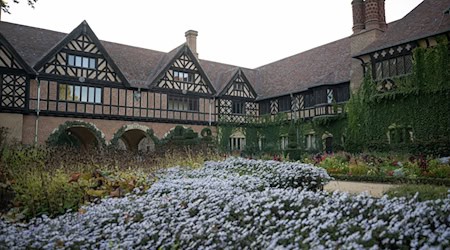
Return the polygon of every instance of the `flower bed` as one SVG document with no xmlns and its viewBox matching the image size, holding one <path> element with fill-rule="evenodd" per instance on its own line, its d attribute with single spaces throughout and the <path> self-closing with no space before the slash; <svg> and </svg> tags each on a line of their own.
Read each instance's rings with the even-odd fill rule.
<svg viewBox="0 0 450 250">
<path fill-rule="evenodd" d="M 324 169 L 315 167 L 309 164 L 305 164 L 289 162 L 268 161 L 258 160 L 248 160 L 240 158 L 228 158 L 227 160 L 218 162 L 208 162 L 205 164 L 205 168 L 214 172 L 225 171 L 242 175 L 250 175 L 258 177 L 268 183 L 269 187 L 288 188 L 302 188 L 310 190 L 316 190 L 320 189 L 332 179 L 330 177 Z"/>
<path fill-rule="evenodd" d="M 386 178 L 387 181 L 391 177 L 399 179 L 412 179 L 410 180 L 430 178 L 431 179 L 446 179 L 450 180 L 450 164 L 448 158 L 434 159 L 421 156 L 417 157 L 413 156 L 401 155 L 394 156 L 390 155 L 371 155 L 367 154 L 357 155 L 352 155 L 343 152 L 330 155 L 317 155 L 314 157 L 304 159 L 304 162 L 313 163 L 318 166 L 326 169 L 328 173 L 334 177 L 341 179 L 343 175 L 352 176 L 374 177 L 380 179 Z"/>
<path fill-rule="evenodd" d="M 130 249 L 135 248 L 150 249 L 169 248 L 192 249 L 207 248 L 218 249 L 253 248 L 261 249 L 281 247 L 288 249 L 311 248 L 369 248 L 373 246 L 384 248 L 428 248 L 432 246 L 450 247 L 450 196 L 445 199 L 423 202 L 401 198 L 389 199 L 385 197 L 377 199 L 365 195 L 351 196 L 345 193 L 314 192 L 299 188 L 285 187 L 280 182 L 289 179 L 288 172 L 295 168 L 300 173 L 304 168 L 314 172 L 314 168 L 301 165 L 280 165 L 273 162 L 250 161 L 239 159 L 230 159 L 223 162 L 207 162 L 204 168 L 193 170 L 174 168 L 159 176 L 159 180 L 143 195 L 130 194 L 120 199 L 103 199 L 100 204 L 83 207 L 78 213 L 69 213 L 53 219 L 45 217 L 31 220 L 28 224 L 10 224 L 0 219 L 0 245 L 9 248 L 109 248 Z M 272 176 L 277 182 L 259 175 L 269 170 L 261 170 L 271 165 L 276 165 Z"/>
</svg>

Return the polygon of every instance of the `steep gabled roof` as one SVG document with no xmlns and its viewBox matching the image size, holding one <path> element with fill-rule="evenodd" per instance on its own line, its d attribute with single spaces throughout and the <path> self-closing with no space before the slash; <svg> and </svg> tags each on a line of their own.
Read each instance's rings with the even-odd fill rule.
<svg viewBox="0 0 450 250">
<path fill-rule="evenodd" d="M 20 25 L 1 21 L 0 24 L 0 31 L 7 40 L 11 43 L 18 53 L 25 61 L 30 67 L 34 67 L 38 61 L 48 54 L 53 47 L 68 34 L 43 29 Z"/>
<path fill-rule="evenodd" d="M 9 54 L 10 52 L 11 56 L 12 54 L 13 60 L 11 60 L 14 65 L 14 67 L 17 67 L 22 69 L 29 74 L 36 75 L 36 71 L 27 64 L 19 54 L 16 50 L 0 32 L 0 41 L 1 45 L 5 47 Z"/>
<path fill-rule="evenodd" d="M 388 28 L 379 38 L 360 53 L 354 56 L 360 56 L 382 49 L 402 44 L 435 35 L 444 33 L 450 31 L 450 13 L 444 13 L 450 9 L 450 0 L 425 0 L 403 18 L 394 22 L 388 24 Z"/>
<path fill-rule="evenodd" d="M 350 81 L 351 61 L 351 36 L 330 43 L 254 69 L 248 69 L 212 61 L 195 59 L 216 92 L 220 93 L 239 69 L 243 72 L 255 91 L 258 95 L 258 100 L 300 92 L 321 85 L 332 85 Z M 450 0 L 424 0 L 421 4 L 402 19 L 389 24 L 386 32 L 376 41 L 367 47 L 360 55 L 384 48 L 389 47 L 434 35 L 450 31 L 450 14 L 443 14 L 450 6 Z M 183 44 L 168 53 L 103 41 L 100 42 L 121 71 L 132 87 L 148 88 L 157 81 L 158 77 L 176 56 L 187 45 Z M 62 41 L 68 34 L 3 22 L 0 22 L 0 32 L 30 67 L 34 67 L 36 63 L 48 54 L 52 48 Z"/>
<path fill-rule="evenodd" d="M 71 41 L 75 39 L 81 35 L 87 35 L 91 39 L 102 55 L 108 62 L 112 68 L 119 77 L 123 83 L 129 86 L 128 80 L 124 76 L 121 71 L 110 56 L 100 41 L 90 27 L 86 21 L 83 21 L 80 25 L 75 28 L 72 32 L 68 34 L 60 41 L 53 46 L 48 53 L 47 53 L 34 65 L 34 69 L 38 70 L 43 67 L 46 63 L 66 46 Z"/>
<path fill-rule="evenodd" d="M 233 69 L 223 73 L 221 78 L 219 82 L 222 83 L 220 89 L 218 89 L 218 92 L 217 96 L 223 96 L 233 84 L 235 80 L 239 77 L 243 79 L 246 85 L 248 85 L 249 92 L 254 96 L 255 96 L 256 98 L 257 94 L 250 81 L 246 76 L 246 75 L 242 68 L 235 68 Z"/>
<path fill-rule="evenodd" d="M 261 75 L 262 79 L 261 86 L 258 86 L 259 92 L 259 99 L 263 99 L 302 91 L 315 86 L 329 84 L 336 84 L 350 81 L 351 58 L 350 53 L 350 47 L 351 38 L 348 37 L 301 53 L 270 64 L 257 68 Z"/>
<path fill-rule="evenodd" d="M 216 94 L 216 90 L 207 74 L 203 69 L 198 58 L 194 55 L 192 51 L 187 44 L 188 43 L 183 43 L 183 44 L 166 54 L 160 61 L 155 69 L 153 74 L 152 74 L 147 78 L 147 82 L 150 83 L 149 89 L 150 88 L 156 85 L 158 81 L 162 79 L 164 75 L 180 56 L 185 55 L 190 58 L 200 74 L 203 78 L 204 83 L 208 86 L 212 94 Z"/>
</svg>

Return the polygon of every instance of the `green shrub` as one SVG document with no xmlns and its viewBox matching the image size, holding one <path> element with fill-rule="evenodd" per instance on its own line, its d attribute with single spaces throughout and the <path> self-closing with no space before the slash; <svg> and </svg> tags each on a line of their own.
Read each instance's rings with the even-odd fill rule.
<svg viewBox="0 0 450 250">
<path fill-rule="evenodd" d="M 449 191 L 449 187 L 442 186 L 426 185 L 412 185 L 402 185 L 391 189 L 386 192 L 387 195 L 391 197 L 406 197 L 408 200 L 418 193 L 417 197 L 418 201 L 432 200 L 439 199 L 443 199 L 447 197 Z"/>
</svg>

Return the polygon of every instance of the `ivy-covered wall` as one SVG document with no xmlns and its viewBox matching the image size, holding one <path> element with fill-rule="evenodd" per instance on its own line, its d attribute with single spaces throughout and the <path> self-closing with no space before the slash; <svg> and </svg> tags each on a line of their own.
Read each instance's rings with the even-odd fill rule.
<svg viewBox="0 0 450 250">
<path fill-rule="evenodd" d="M 280 114 L 274 117 L 262 117 L 259 123 L 242 125 L 224 124 L 219 124 L 219 132 L 220 150 L 224 152 L 230 152 L 228 139 L 239 126 L 246 136 L 246 147 L 243 152 L 249 155 L 276 154 L 281 153 L 280 138 L 289 134 L 289 141 L 296 136 L 297 142 L 290 145 L 289 150 L 298 150 L 312 153 L 324 151 L 326 137 L 332 137 L 332 151 L 344 150 L 353 152 L 370 151 L 400 151 L 418 154 L 450 155 L 450 59 L 448 42 L 446 37 L 438 38 L 439 44 L 432 48 L 416 48 L 413 53 L 414 61 L 413 74 L 379 82 L 373 81 L 369 70 L 358 92 L 353 94 L 346 108 L 346 114 L 336 116 L 316 117 L 311 120 L 299 120 L 295 122 L 287 121 L 285 114 Z M 315 147 L 307 149 L 307 134 L 315 134 Z"/>
<path fill-rule="evenodd" d="M 441 39 L 438 46 L 431 48 L 418 48 L 414 50 L 414 63 L 413 74 L 392 80 L 388 82 L 374 82 L 369 74 L 366 78 L 358 92 L 354 94 L 348 104 L 348 121 L 346 150 L 353 151 L 371 150 L 382 151 L 402 151 L 419 154 L 450 155 L 450 65 L 448 43 L 445 39 Z M 382 84 L 390 84 L 388 92 L 383 88 Z"/>
</svg>

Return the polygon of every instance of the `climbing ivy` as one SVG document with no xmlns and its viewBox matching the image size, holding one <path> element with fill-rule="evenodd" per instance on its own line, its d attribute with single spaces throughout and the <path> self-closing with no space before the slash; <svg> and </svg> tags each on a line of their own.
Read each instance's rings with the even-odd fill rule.
<svg viewBox="0 0 450 250">
<path fill-rule="evenodd" d="M 112 148 L 117 148 L 119 143 L 119 140 L 127 130 L 127 128 L 131 125 L 124 125 L 116 131 L 111 140 L 109 146 Z M 156 147 L 160 143 L 159 139 L 154 135 L 154 131 L 152 129 L 148 128 L 147 128 L 145 132 L 146 136 L 152 139 Z"/>
<path fill-rule="evenodd" d="M 441 38 L 438 45 L 432 48 L 416 48 L 413 53 L 414 63 L 412 74 L 399 78 L 393 79 L 396 88 L 387 92 L 381 92 L 376 89 L 378 83 L 372 80 L 370 73 L 366 76 L 359 91 L 353 95 L 347 105 L 348 113 L 348 120 L 346 149 L 350 151 L 372 150 L 381 151 L 404 151 L 412 153 L 431 154 L 450 154 L 450 107 L 449 103 L 450 97 L 450 64 L 447 40 Z"/>
<path fill-rule="evenodd" d="M 246 147 L 244 151 L 247 155 L 280 154 L 280 136 L 288 135 L 289 139 L 288 148 L 285 153 L 292 154 L 291 150 L 313 153 L 324 151 L 326 135 L 333 135 L 332 146 L 333 151 L 345 150 L 355 152 L 367 150 L 386 151 L 406 151 L 411 153 L 432 154 L 450 154 L 450 83 L 450 61 L 448 41 L 444 36 L 438 39 L 438 45 L 432 48 L 416 48 L 413 53 L 413 73 L 405 76 L 395 77 L 389 80 L 394 85 L 392 89 L 387 90 L 380 88 L 380 83 L 373 80 L 369 68 L 361 86 L 346 104 L 346 111 L 339 115 L 315 117 L 307 120 L 303 119 L 293 122 L 288 121 L 287 113 L 281 113 L 275 116 L 269 115 L 260 117 L 259 122 L 242 124 L 219 123 L 219 149 L 223 152 L 230 152 L 228 139 L 236 129 L 241 128 L 246 136 Z M 306 136 L 312 131 L 316 137 L 314 147 L 306 149 Z M 259 141 L 263 144 L 260 150 Z"/>
<path fill-rule="evenodd" d="M 68 121 L 58 126 L 59 127 L 54 131 L 53 131 L 46 141 L 46 144 L 50 146 L 69 146 L 80 147 L 81 143 L 78 138 L 66 132 L 68 129 L 74 127 L 82 127 L 86 128 L 91 131 L 97 140 L 100 145 L 94 145 L 104 148 L 107 144 L 103 133 L 93 124 L 82 121 Z"/>
</svg>

